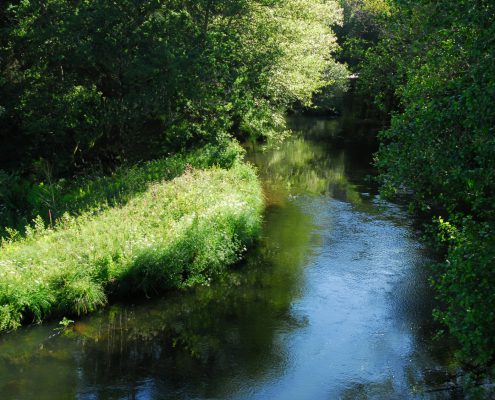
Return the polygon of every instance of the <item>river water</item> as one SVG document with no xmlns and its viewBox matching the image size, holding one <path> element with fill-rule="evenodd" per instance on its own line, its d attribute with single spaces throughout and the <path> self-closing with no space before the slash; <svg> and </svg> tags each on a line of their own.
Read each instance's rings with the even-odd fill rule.
<svg viewBox="0 0 495 400">
<path fill-rule="evenodd" d="M 446 399 L 452 396 L 446 385 L 455 369 L 448 344 L 430 339 L 436 328 L 431 320 L 432 294 L 427 283 L 426 265 L 431 261 L 403 207 L 379 199 L 374 185 L 367 179 L 374 143 L 372 139 L 376 125 L 348 114 L 334 120 L 311 117 L 294 117 L 289 120 L 296 134 L 277 146 L 248 145 L 248 159 L 258 166 L 265 190 L 267 207 L 262 240 L 256 248 L 248 253 L 247 260 L 210 286 L 167 295 L 161 299 L 113 306 L 76 322 L 72 329 L 58 330 L 56 322 L 27 328 L 0 337 L 0 399 L 369 399 Z"/>
</svg>

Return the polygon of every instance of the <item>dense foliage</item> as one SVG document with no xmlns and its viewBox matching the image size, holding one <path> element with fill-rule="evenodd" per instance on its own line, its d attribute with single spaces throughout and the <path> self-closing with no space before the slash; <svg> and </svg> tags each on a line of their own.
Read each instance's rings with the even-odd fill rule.
<svg viewBox="0 0 495 400">
<path fill-rule="evenodd" d="M 47 187 L 57 183 L 60 178 L 72 178 L 74 174 L 107 173 L 119 165 L 165 156 L 207 143 L 222 143 L 229 134 L 274 135 L 285 128 L 283 113 L 294 102 L 309 104 L 313 93 L 326 85 L 331 85 L 346 79 L 346 67 L 335 62 L 331 55 L 338 48 L 331 26 L 342 22 L 341 10 L 335 0 L 207 0 L 189 1 L 169 0 L 121 1 L 9 0 L 0 3 L 0 183 L 0 226 L 11 225 L 21 226 L 34 212 L 28 206 L 15 209 L 17 204 L 42 201 L 30 187 L 41 182 Z"/>
<path fill-rule="evenodd" d="M 316 0 L 305 1 L 257 0 L 190 1 L 160 0 L 110 2 L 101 0 L 90 1 L 35 0 L 2 2 L 0 13 L 2 19 L 1 60 L 1 168 L 33 171 L 41 159 L 51 164 L 56 176 L 97 163 L 113 165 L 121 160 L 156 156 L 187 147 L 199 141 L 213 141 L 228 130 L 242 130 L 264 135 L 275 125 L 283 123 L 277 114 L 293 101 L 309 102 L 313 92 L 343 76 L 344 68 L 332 61 L 331 54 L 336 48 L 335 39 L 330 26 L 341 21 L 340 9 L 334 1 Z"/>
<path fill-rule="evenodd" d="M 81 315 L 92 311 L 106 303 L 109 295 L 127 295 L 140 292 L 149 295 L 165 289 L 178 288 L 198 283 L 208 283 L 210 278 L 237 261 L 248 244 L 258 236 L 262 206 L 261 189 L 253 168 L 235 159 L 230 169 L 190 170 L 171 181 L 150 182 L 156 177 L 149 175 L 149 170 L 134 169 L 127 174 L 127 180 L 141 182 L 148 179 L 148 188 L 119 207 L 108 208 L 98 213 L 88 212 L 75 218 L 65 214 L 55 228 L 47 228 L 39 218 L 23 239 L 4 241 L 0 249 L 0 331 L 18 327 L 22 323 L 40 321 L 52 315 Z M 107 179 L 107 188 L 112 183 Z"/>
<path fill-rule="evenodd" d="M 339 0 L 341 6 L 343 10 L 343 15 L 344 23 L 335 29 L 341 49 L 338 54 L 339 60 L 348 64 L 352 68 L 352 72 L 358 72 L 360 64 L 364 59 L 366 50 L 375 45 L 379 38 L 386 28 L 387 17 L 391 15 L 392 5 L 388 0 Z"/>
<path fill-rule="evenodd" d="M 411 192 L 417 209 L 435 216 L 435 231 L 439 240 L 447 245 L 446 261 L 435 268 L 433 281 L 443 305 L 436 313 L 462 345 L 460 355 L 466 367 L 473 372 L 494 376 L 495 354 L 495 191 L 495 49 L 493 41 L 495 37 L 495 2 L 486 0 L 397 1 L 378 45 L 368 51 L 362 70 L 362 82 L 374 95 L 383 110 L 392 113 L 391 127 L 381 133 L 382 146 L 377 156 L 377 163 L 381 170 L 385 192 L 394 193 L 406 189 Z"/>
</svg>

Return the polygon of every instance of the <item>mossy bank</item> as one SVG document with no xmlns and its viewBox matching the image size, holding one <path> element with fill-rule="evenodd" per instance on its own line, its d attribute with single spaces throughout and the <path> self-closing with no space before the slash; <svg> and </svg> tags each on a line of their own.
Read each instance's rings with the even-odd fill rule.
<svg viewBox="0 0 495 400">
<path fill-rule="evenodd" d="M 145 190 L 132 196 L 124 196 L 124 201 L 97 211 L 89 211 L 75 217 L 65 214 L 53 228 L 46 228 L 41 221 L 30 229 L 25 237 L 3 242 L 0 252 L 0 331 L 14 329 L 23 324 L 41 321 L 46 318 L 85 314 L 105 305 L 112 296 L 140 293 L 148 295 L 168 289 L 185 287 L 199 283 L 205 284 L 215 275 L 239 260 L 246 248 L 259 234 L 263 204 L 261 190 L 255 170 L 237 157 L 227 169 L 216 166 L 205 169 L 186 168 L 184 173 L 173 179 L 147 183 Z M 149 175 L 136 168 L 129 175 L 141 177 L 140 189 Z"/>
</svg>

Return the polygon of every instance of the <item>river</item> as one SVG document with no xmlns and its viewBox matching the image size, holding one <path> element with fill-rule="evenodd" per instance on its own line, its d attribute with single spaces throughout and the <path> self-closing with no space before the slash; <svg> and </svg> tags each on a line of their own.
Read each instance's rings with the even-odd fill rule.
<svg viewBox="0 0 495 400">
<path fill-rule="evenodd" d="M 426 267 L 431 259 L 403 206 L 380 200 L 375 184 L 369 182 L 371 155 L 376 146 L 372 138 L 377 125 L 351 114 L 339 118 L 293 117 L 289 120 L 296 134 L 278 146 L 248 145 L 248 159 L 258 166 L 265 190 L 267 207 L 262 238 L 257 248 L 248 252 L 246 261 L 209 286 L 167 295 L 160 299 L 111 306 L 93 315 L 78 320 L 70 329 L 60 330 L 55 322 L 27 328 L 0 337 L 0 399 L 295 399 L 446 399 L 452 396 L 447 384 L 455 370 L 451 348 L 444 342 L 431 340 L 437 327 L 432 321 L 433 295 L 427 283 Z"/>
</svg>

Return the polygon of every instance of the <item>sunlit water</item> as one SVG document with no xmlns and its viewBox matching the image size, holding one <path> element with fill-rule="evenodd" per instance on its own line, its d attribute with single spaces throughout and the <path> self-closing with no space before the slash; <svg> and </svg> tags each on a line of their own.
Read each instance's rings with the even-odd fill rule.
<svg viewBox="0 0 495 400">
<path fill-rule="evenodd" d="M 374 187 L 366 180 L 373 144 L 368 139 L 374 126 L 348 117 L 332 120 L 299 117 L 290 120 L 297 134 L 286 142 L 263 151 L 262 146 L 249 145 L 248 158 L 258 166 L 265 188 L 267 208 L 262 241 L 248 256 L 246 261 L 211 286 L 132 305 L 117 305 L 78 321 L 72 329 L 58 331 L 55 323 L 23 329 L 0 337 L 0 399 L 351 399 L 451 398 L 448 384 L 454 371 L 446 344 L 430 339 L 436 328 L 431 322 L 432 294 L 428 288 L 426 266 L 430 260 L 411 224 L 410 218 L 402 207 L 379 200 Z"/>
</svg>

